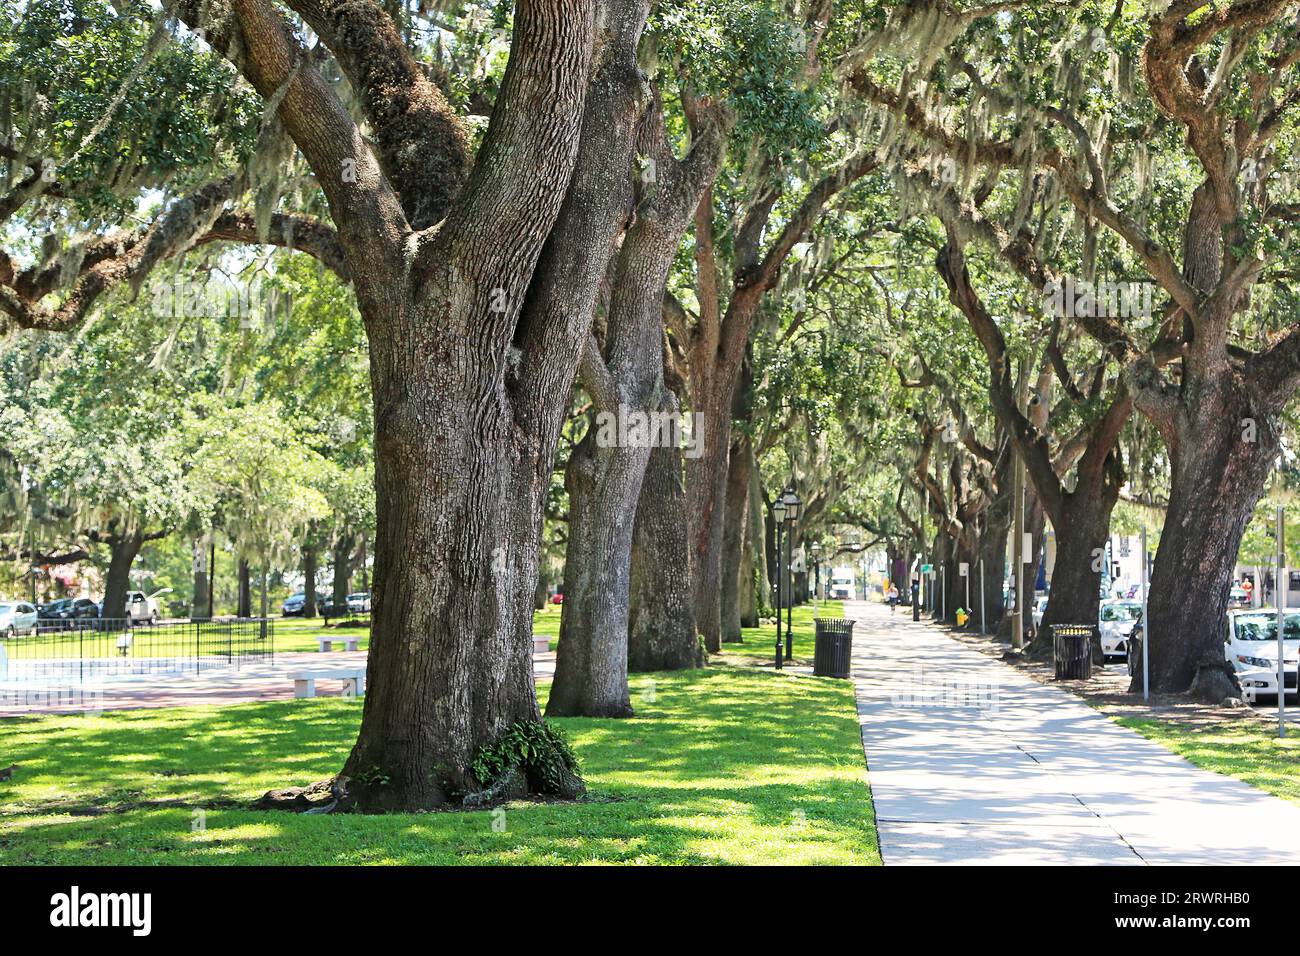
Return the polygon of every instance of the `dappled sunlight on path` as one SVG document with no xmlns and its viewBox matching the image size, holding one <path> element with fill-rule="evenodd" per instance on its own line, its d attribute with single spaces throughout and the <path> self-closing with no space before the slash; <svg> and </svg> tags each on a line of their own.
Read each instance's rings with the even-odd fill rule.
<svg viewBox="0 0 1300 956">
<path fill-rule="evenodd" d="M 947 637 L 940 630 L 874 603 L 846 602 L 846 615 L 856 619 L 853 665 L 859 712 L 885 863 L 1179 864 L 1300 863 L 1300 808 L 1237 780 L 1198 768 L 1161 745 L 1112 722 L 1063 689 L 1044 685 Z"/>
</svg>

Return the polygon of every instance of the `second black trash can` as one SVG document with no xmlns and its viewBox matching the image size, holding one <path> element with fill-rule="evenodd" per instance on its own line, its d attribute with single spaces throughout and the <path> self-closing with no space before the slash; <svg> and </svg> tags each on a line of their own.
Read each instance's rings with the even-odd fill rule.
<svg viewBox="0 0 1300 956">
<path fill-rule="evenodd" d="M 819 618 L 816 621 L 815 644 L 813 672 L 815 676 L 826 676 L 847 679 L 850 675 L 850 666 L 854 621 L 845 619 Z"/>
<path fill-rule="evenodd" d="M 1091 643 L 1093 628 L 1088 625 L 1059 624 L 1052 626 L 1052 634 L 1055 665 L 1055 676 L 1056 680 L 1087 679 L 1091 677 Z"/>
</svg>

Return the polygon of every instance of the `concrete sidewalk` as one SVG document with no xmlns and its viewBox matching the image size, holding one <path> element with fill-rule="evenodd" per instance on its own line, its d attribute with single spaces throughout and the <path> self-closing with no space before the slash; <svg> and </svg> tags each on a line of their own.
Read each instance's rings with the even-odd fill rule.
<svg viewBox="0 0 1300 956">
<path fill-rule="evenodd" d="M 1064 690 L 1042 684 L 951 639 L 900 609 L 894 616 L 881 604 L 845 601 L 845 613 L 856 620 L 853 665 L 859 715 L 885 864 L 1300 864 L 1300 807 L 1232 778 L 1201 770 L 1162 746 L 1110 721 Z"/>
</svg>

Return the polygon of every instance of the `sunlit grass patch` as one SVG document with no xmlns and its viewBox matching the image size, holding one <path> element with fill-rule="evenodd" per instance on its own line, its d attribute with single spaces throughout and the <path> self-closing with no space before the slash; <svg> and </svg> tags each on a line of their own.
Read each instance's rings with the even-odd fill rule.
<svg viewBox="0 0 1300 956">
<path fill-rule="evenodd" d="M 359 702 L 334 698 L 0 721 L 0 763 L 20 765 L 12 781 L 0 784 L 0 864 L 272 864 L 879 863 L 874 823 L 851 687 L 844 682 L 717 667 L 696 672 L 637 675 L 631 682 L 636 717 L 628 720 L 560 719 L 583 765 L 591 797 L 574 804 L 514 803 L 495 815 L 491 811 L 381 816 L 302 816 L 242 809 L 266 789 L 322 779 L 343 765 L 361 719 Z"/>
<path fill-rule="evenodd" d="M 1286 738 L 1278 739 L 1276 725 L 1250 720 L 1241 720 L 1205 725 L 1195 725 L 1174 721 L 1127 717 L 1117 719 L 1119 723 L 1163 744 L 1199 767 L 1237 778 L 1278 796 L 1300 803 L 1300 727 L 1290 726 Z"/>
</svg>

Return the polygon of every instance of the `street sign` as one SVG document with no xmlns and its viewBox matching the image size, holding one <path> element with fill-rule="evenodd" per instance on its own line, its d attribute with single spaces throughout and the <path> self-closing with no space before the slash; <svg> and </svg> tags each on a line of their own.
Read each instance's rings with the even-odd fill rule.
<svg viewBox="0 0 1300 956">
<path fill-rule="evenodd" d="M 922 573 L 927 574 L 933 573 L 933 564 L 926 564 L 922 565 L 921 569 Z"/>
<path fill-rule="evenodd" d="M 959 576 L 963 577 L 967 577 L 969 574 L 969 562 L 961 562 L 959 565 Z"/>
</svg>

